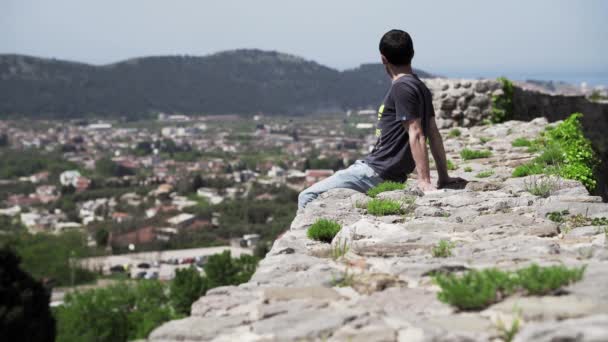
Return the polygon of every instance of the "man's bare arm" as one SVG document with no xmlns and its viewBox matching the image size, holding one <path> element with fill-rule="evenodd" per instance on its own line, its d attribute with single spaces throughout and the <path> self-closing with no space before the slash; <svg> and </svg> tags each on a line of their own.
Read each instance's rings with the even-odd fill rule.
<svg viewBox="0 0 608 342">
<path fill-rule="evenodd" d="M 449 178 L 447 167 L 446 155 L 444 147 L 442 138 L 435 121 L 434 117 L 431 117 L 429 124 L 429 142 L 432 155 L 434 159 L 438 174 L 438 182 L 441 183 Z"/>
<path fill-rule="evenodd" d="M 435 121 L 435 117 L 431 117 L 429 124 L 429 141 L 432 154 L 437 168 L 438 178 L 437 187 L 441 188 L 448 185 L 467 181 L 458 177 L 450 177 L 448 173 L 447 166 L 446 155 L 441 135 Z"/>
<path fill-rule="evenodd" d="M 434 190 L 435 188 L 430 182 L 430 175 L 428 154 L 426 144 L 426 137 L 422 128 L 420 119 L 411 120 L 403 121 L 403 125 L 408 130 L 410 147 L 413 158 L 415 162 L 418 175 L 418 186 L 424 191 Z"/>
</svg>

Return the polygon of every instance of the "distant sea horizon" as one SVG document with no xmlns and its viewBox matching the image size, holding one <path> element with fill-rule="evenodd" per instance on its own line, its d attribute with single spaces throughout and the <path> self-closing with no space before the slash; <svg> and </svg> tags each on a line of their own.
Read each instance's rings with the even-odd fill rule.
<svg viewBox="0 0 608 342">
<path fill-rule="evenodd" d="M 561 81 L 572 85 L 579 86 L 584 82 L 589 87 L 594 87 L 601 86 L 608 87 L 608 71 L 596 72 L 522 72 L 516 71 L 512 72 L 490 71 L 482 72 L 468 71 L 462 72 L 456 71 L 448 72 L 435 72 L 439 75 L 451 78 L 468 78 L 472 79 L 481 78 L 495 78 L 503 76 L 513 80 L 522 81 L 530 80 L 547 81 Z"/>
</svg>

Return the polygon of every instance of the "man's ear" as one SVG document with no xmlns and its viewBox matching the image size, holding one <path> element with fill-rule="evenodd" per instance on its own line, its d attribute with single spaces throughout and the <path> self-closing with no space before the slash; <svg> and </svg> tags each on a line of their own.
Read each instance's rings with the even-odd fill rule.
<svg viewBox="0 0 608 342">
<path fill-rule="evenodd" d="M 382 64 L 387 65 L 388 63 L 388 62 L 387 58 L 383 55 L 381 53 L 381 58 Z"/>
</svg>

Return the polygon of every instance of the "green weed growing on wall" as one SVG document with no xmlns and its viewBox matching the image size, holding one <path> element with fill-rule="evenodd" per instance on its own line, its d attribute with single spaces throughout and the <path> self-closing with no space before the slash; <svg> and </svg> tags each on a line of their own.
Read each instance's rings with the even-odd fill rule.
<svg viewBox="0 0 608 342">
<path fill-rule="evenodd" d="M 499 95 L 492 95 L 492 107 L 490 120 L 494 123 L 500 123 L 511 119 L 513 115 L 513 83 L 505 77 L 500 77 L 497 79 L 502 85 L 503 94 Z"/>
</svg>

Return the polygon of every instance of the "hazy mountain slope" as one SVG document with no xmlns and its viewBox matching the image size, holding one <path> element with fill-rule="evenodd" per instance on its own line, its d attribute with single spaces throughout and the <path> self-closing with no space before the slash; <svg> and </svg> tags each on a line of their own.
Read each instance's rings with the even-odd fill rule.
<svg viewBox="0 0 608 342">
<path fill-rule="evenodd" d="M 389 84 L 381 64 L 367 64 L 354 69 L 341 72 L 295 56 L 280 53 L 257 50 L 234 50 L 202 57 L 180 56 L 149 57 L 139 58 L 102 66 L 17 55 L 0 55 L 0 115 L 17 114 L 39 117 L 79 117 L 90 113 L 134 117 L 157 111 L 210 114 L 266 112 L 295 114 L 318 111 L 376 106 Z M 419 74 L 429 76 L 424 71 Z"/>
</svg>

